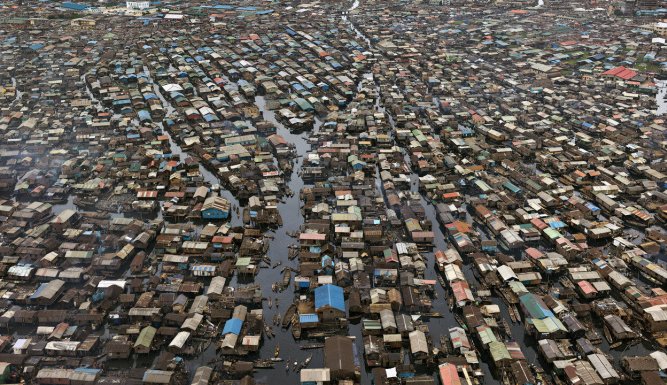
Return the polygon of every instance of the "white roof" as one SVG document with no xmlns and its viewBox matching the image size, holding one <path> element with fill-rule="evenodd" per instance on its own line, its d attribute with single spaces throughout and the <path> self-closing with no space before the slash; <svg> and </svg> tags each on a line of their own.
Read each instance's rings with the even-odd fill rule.
<svg viewBox="0 0 667 385">
<path fill-rule="evenodd" d="M 497 268 L 498 272 L 504 281 L 508 281 L 513 279 L 518 280 L 518 278 L 512 269 L 512 268 L 506 265 L 502 265 Z"/>
<path fill-rule="evenodd" d="M 308 368 L 300 370 L 300 379 L 301 383 L 310 382 L 314 382 L 318 383 L 329 382 L 330 380 L 330 368 L 320 368 L 306 369 Z"/>
<path fill-rule="evenodd" d="M 660 351 L 656 351 L 652 353 L 650 353 L 650 356 L 654 358 L 657 362 L 660 369 L 663 370 L 667 369 L 667 353 Z"/>
<path fill-rule="evenodd" d="M 124 290 L 127 281 L 123 280 L 103 280 L 98 283 L 97 289 L 98 288 L 103 288 L 101 289 L 107 288 L 113 286 L 117 286 Z"/>
<path fill-rule="evenodd" d="M 190 332 L 182 331 L 176 335 L 170 343 L 169 346 L 170 347 L 182 348 L 190 337 Z"/>
</svg>

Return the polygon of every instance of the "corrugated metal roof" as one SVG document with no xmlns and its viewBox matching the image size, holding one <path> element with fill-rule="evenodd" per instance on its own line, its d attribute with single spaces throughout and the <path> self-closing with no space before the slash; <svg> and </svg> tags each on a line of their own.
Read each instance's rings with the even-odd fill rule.
<svg viewBox="0 0 667 385">
<path fill-rule="evenodd" d="M 331 284 L 327 284 L 319 287 L 315 289 L 315 309 L 318 310 L 326 306 L 330 306 L 331 307 L 339 310 L 345 312 L 345 306 L 344 293 L 342 288 Z"/>
<path fill-rule="evenodd" d="M 457 371 L 456 365 L 448 363 L 439 365 L 439 372 L 442 385 L 462 385 Z"/>
<path fill-rule="evenodd" d="M 299 322 L 302 323 L 315 323 L 319 322 L 319 319 L 317 314 L 300 314 L 299 317 Z"/>
<path fill-rule="evenodd" d="M 172 371 L 166 371 L 149 369 L 144 373 L 143 380 L 144 383 L 148 383 L 169 384 L 174 372 Z"/>
</svg>

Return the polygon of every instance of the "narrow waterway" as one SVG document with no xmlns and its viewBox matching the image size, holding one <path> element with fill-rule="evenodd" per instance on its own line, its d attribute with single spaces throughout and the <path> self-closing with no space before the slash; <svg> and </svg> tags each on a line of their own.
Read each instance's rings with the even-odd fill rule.
<svg viewBox="0 0 667 385">
<path fill-rule="evenodd" d="M 308 133 L 298 134 L 293 134 L 275 117 L 275 113 L 266 108 L 266 99 L 262 96 L 257 96 L 254 101 L 263 115 L 263 119 L 273 124 L 276 128 L 276 132 L 284 138 L 290 144 L 294 145 L 295 155 L 292 172 L 287 183 L 293 194 L 285 197 L 278 207 L 284 225 L 266 235 L 272 237 L 268 253 L 272 263 L 281 262 L 280 266 L 274 269 L 261 269 L 255 281 L 260 283 L 265 296 L 273 298 L 273 305 L 270 309 L 266 301 L 263 306 L 265 322 L 270 323 L 276 313 L 283 314 L 289 305 L 294 302 L 295 296 L 292 282 L 284 291 L 276 293 L 272 291 L 272 283 L 282 281 L 282 268 L 287 267 L 297 269 L 297 260 L 288 260 L 289 246 L 297 243 L 297 239 L 290 237 L 288 234 L 299 230 L 304 221 L 301 211 L 301 205 L 300 192 L 305 184 L 299 175 L 304 158 L 311 148 L 307 138 Z M 284 370 L 287 361 L 291 362 L 291 367 L 296 362 L 300 363 L 312 354 L 312 365 L 317 366 L 323 359 L 323 353 L 321 349 L 309 350 L 302 350 L 294 340 L 289 330 L 283 330 L 278 326 L 274 326 L 275 338 L 269 339 L 265 338 L 261 351 L 260 358 L 272 357 L 276 346 L 280 346 L 280 355 L 286 362 L 277 363 L 273 370 L 261 370 L 254 375 L 257 380 L 266 383 L 286 384 L 298 382 L 298 372 Z"/>
<path fill-rule="evenodd" d="M 447 304 L 446 298 L 448 294 L 440 284 L 436 284 L 435 291 L 436 297 L 433 301 L 432 311 L 442 314 L 442 318 L 430 318 L 425 321 L 430 331 L 434 346 L 439 346 L 439 336 L 448 335 L 450 328 L 459 326 L 452 311 Z M 446 250 L 450 247 L 446 236 L 438 221 L 435 206 L 420 193 L 420 202 L 425 211 L 425 218 L 431 222 L 435 238 L 434 242 L 435 250 Z M 512 324 L 511 327 L 513 336 L 521 346 L 529 362 L 534 363 L 538 357 L 535 349 L 527 344 L 525 333 L 521 324 Z M 347 14 L 341 17 L 355 33 L 358 38 L 364 41 L 368 49 L 376 55 L 380 55 L 379 51 L 374 49 L 371 39 L 356 27 L 352 21 L 348 19 Z M 425 273 L 425 279 L 437 280 L 437 273 L 433 251 L 423 253 L 427 267 Z M 494 385 L 501 382 L 493 376 L 490 366 L 485 362 L 484 358 L 480 356 L 480 367 L 484 375 L 484 383 Z M 419 193 L 419 177 L 412 168 L 409 156 L 404 150 L 404 161 L 411 168 L 410 179 L 410 192 Z M 463 272 L 471 286 L 480 285 L 473 273 L 471 265 L 466 265 Z M 383 113 L 386 109 L 382 100 L 380 87 L 376 84 L 376 92 L 378 96 L 375 103 L 375 109 Z M 493 301 L 500 306 L 504 318 L 509 319 L 507 305 L 497 297 Z M 362 379 L 363 384 L 370 383 L 369 367 Z M 386 114 L 392 130 L 396 129 L 394 121 L 390 115 Z M 379 168 L 376 174 L 376 185 L 381 189 L 382 184 L 379 178 Z M 348 10 L 351 11 L 359 6 L 359 0 Z M 366 73 L 363 78 L 373 79 L 372 73 Z M 386 200 L 386 191 L 381 192 Z M 355 326 L 359 328 L 358 334 L 361 334 L 360 326 Z M 363 344 L 359 347 L 363 350 Z M 434 104 L 438 103 L 434 99 Z"/>
</svg>

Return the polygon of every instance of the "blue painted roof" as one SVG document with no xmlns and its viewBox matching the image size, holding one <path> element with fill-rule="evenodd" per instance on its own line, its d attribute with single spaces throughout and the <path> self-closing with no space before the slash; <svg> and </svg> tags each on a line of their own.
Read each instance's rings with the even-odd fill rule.
<svg viewBox="0 0 667 385">
<path fill-rule="evenodd" d="M 63 8 L 80 11 L 90 8 L 90 6 L 83 4 L 79 4 L 71 2 L 63 2 L 61 5 Z"/>
<path fill-rule="evenodd" d="M 39 298 L 39 297 L 44 290 L 48 287 L 48 283 L 41 283 L 37 290 L 30 296 L 30 299 L 34 299 Z"/>
<path fill-rule="evenodd" d="M 584 205 L 592 211 L 600 211 L 600 208 L 593 204 L 594 203 L 588 202 Z"/>
<path fill-rule="evenodd" d="M 74 369 L 75 372 L 81 373 L 96 374 L 101 372 L 101 369 L 89 368 L 82 367 Z"/>
<path fill-rule="evenodd" d="M 227 320 L 224 326 L 224 328 L 222 334 L 223 336 L 230 333 L 237 335 L 239 335 L 242 327 L 243 321 L 237 318 L 232 318 L 228 320 Z"/>
<path fill-rule="evenodd" d="M 318 310 L 325 306 L 329 306 L 336 309 L 340 310 L 344 312 L 345 308 L 344 295 L 343 288 L 334 285 L 328 284 L 319 287 L 315 289 L 315 309 Z"/>
<path fill-rule="evenodd" d="M 317 314 L 303 314 L 299 315 L 299 322 L 302 323 L 315 323 L 319 322 L 319 319 Z"/>
<path fill-rule="evenodd" d="M 535 295 L 531 293 L 527 293 L 519 297 L 520 300 L 526 310 L 528 311 L 531 318 L 542 319 L 554 316 L 543 301 Z"/>
</svg>

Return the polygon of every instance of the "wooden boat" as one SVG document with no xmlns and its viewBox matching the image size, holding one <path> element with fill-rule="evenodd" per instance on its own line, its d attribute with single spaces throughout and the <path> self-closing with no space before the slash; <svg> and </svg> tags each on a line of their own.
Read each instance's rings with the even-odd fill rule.
<svg viewBox="0 0 667 385">
<path fill-rule="evenodd" d="M 273 304 L 272 299 L 270 296 L 268 299 L 268 307 L 271 308 L 272 308 Z"/>
<path fill-rule="evenodd" d="M 285 328 L 289 327 L 290 323 L 291 323 L 296 311 L 296 304 L 291 304 L 288 308 L 284 314 L 282 318 L 282 327 Z"/>
<path fill-rule="evenodd" d="M 511 329 L 509 325 L 506 320 L 506 319 L 503 318 L 500 322 L 500 324 L 505 333 L 510 340 L 511 338 Z"/>
<path fill-rule="evenodd" d="M 301 328 L 295 313 L 292 318 L 292 334 L 295 339 L 300 339 L 301 337 Z"/>
<path fill-rule="evenodd" d="M 622 344 L 623 346 L 623 342 L 621 341 L 619 341 L 614 343 L 609 346 L 610 349 L 615 349 L 621 346 Z"/>
<path fill-rule="evenodd" d="M 274 263 L 272 266 L 273 270 L 274 269 L 282 264 L 282 261 L 277 261 L 279 262 Z"/>
<path fill-rule="evenodd" d="M 423 313 L 422 315 L 423 317 L 432 318 L 441 318 L 443 317 L 441 313 L 437 312 L 429 312 L 427 313 Z"/>
<path fill-rule="evenodd" d="M 462 328 L 465 330 L 467 330 L 467 326 L 462 318 L 458 313 L 454 313 L 454 317 L 457 322 L 460 326 Z"/>
<path fill-rule="evenodd" d="M 611 334 L 607 328 L 606 326 L 604 327 L 603 328 L 603 332 L 605 337 L 609 343 L 610 344 L 615 344 L 616 340 L 615 342 Z"/>
<path fill-rule="evenodd" d="M 255 360 L 253 363 L 253 367 L 259 369 L 267 369 L 274 368 L 274 362 L 273 362 L 270 360 Z"/>
<path fill-rule="evenodd" d="M 520 319 L 520 315 L 516 306 L 513 305 L 508 307 L 508 311 L 510 316 L 510 319 L 515 323 L 520 322 L 521 318 Z"/>
<path fill-rule="evenodd" d="M 299 367 L 298 369 L 299 371 L 307 367 L 311 361 L 312 359 L 312 355 L 313 354 L 309 355 Z"/>
<path fill-rule="evenodd" d="M 300 349 L 304 350 L 309 349 L 317 349 L 325 347 L 323 343 L 309 343 L 311 344 L 300 345 Z"/>
<path fill-rule="evenodd" d="M 278 357 L 280 353 L 280 348 L 279 344 L 277 344 L 274 351 L 274 357 Z"/>
<path fill-rule="evenodd" d="M 290 283 L 291 279 L 291 270 L 289 269 L 285 269 L 283 273 L 282 285 L 283 289 L 288 287 Z"/>
<path fill-rule="evenodd" d="M 269 339 L 273 337 L 274 335 L 273 331 L 270 326 L 266 325 L 265 324 L 264 329 L 265 333 Z"/>
</svg>

